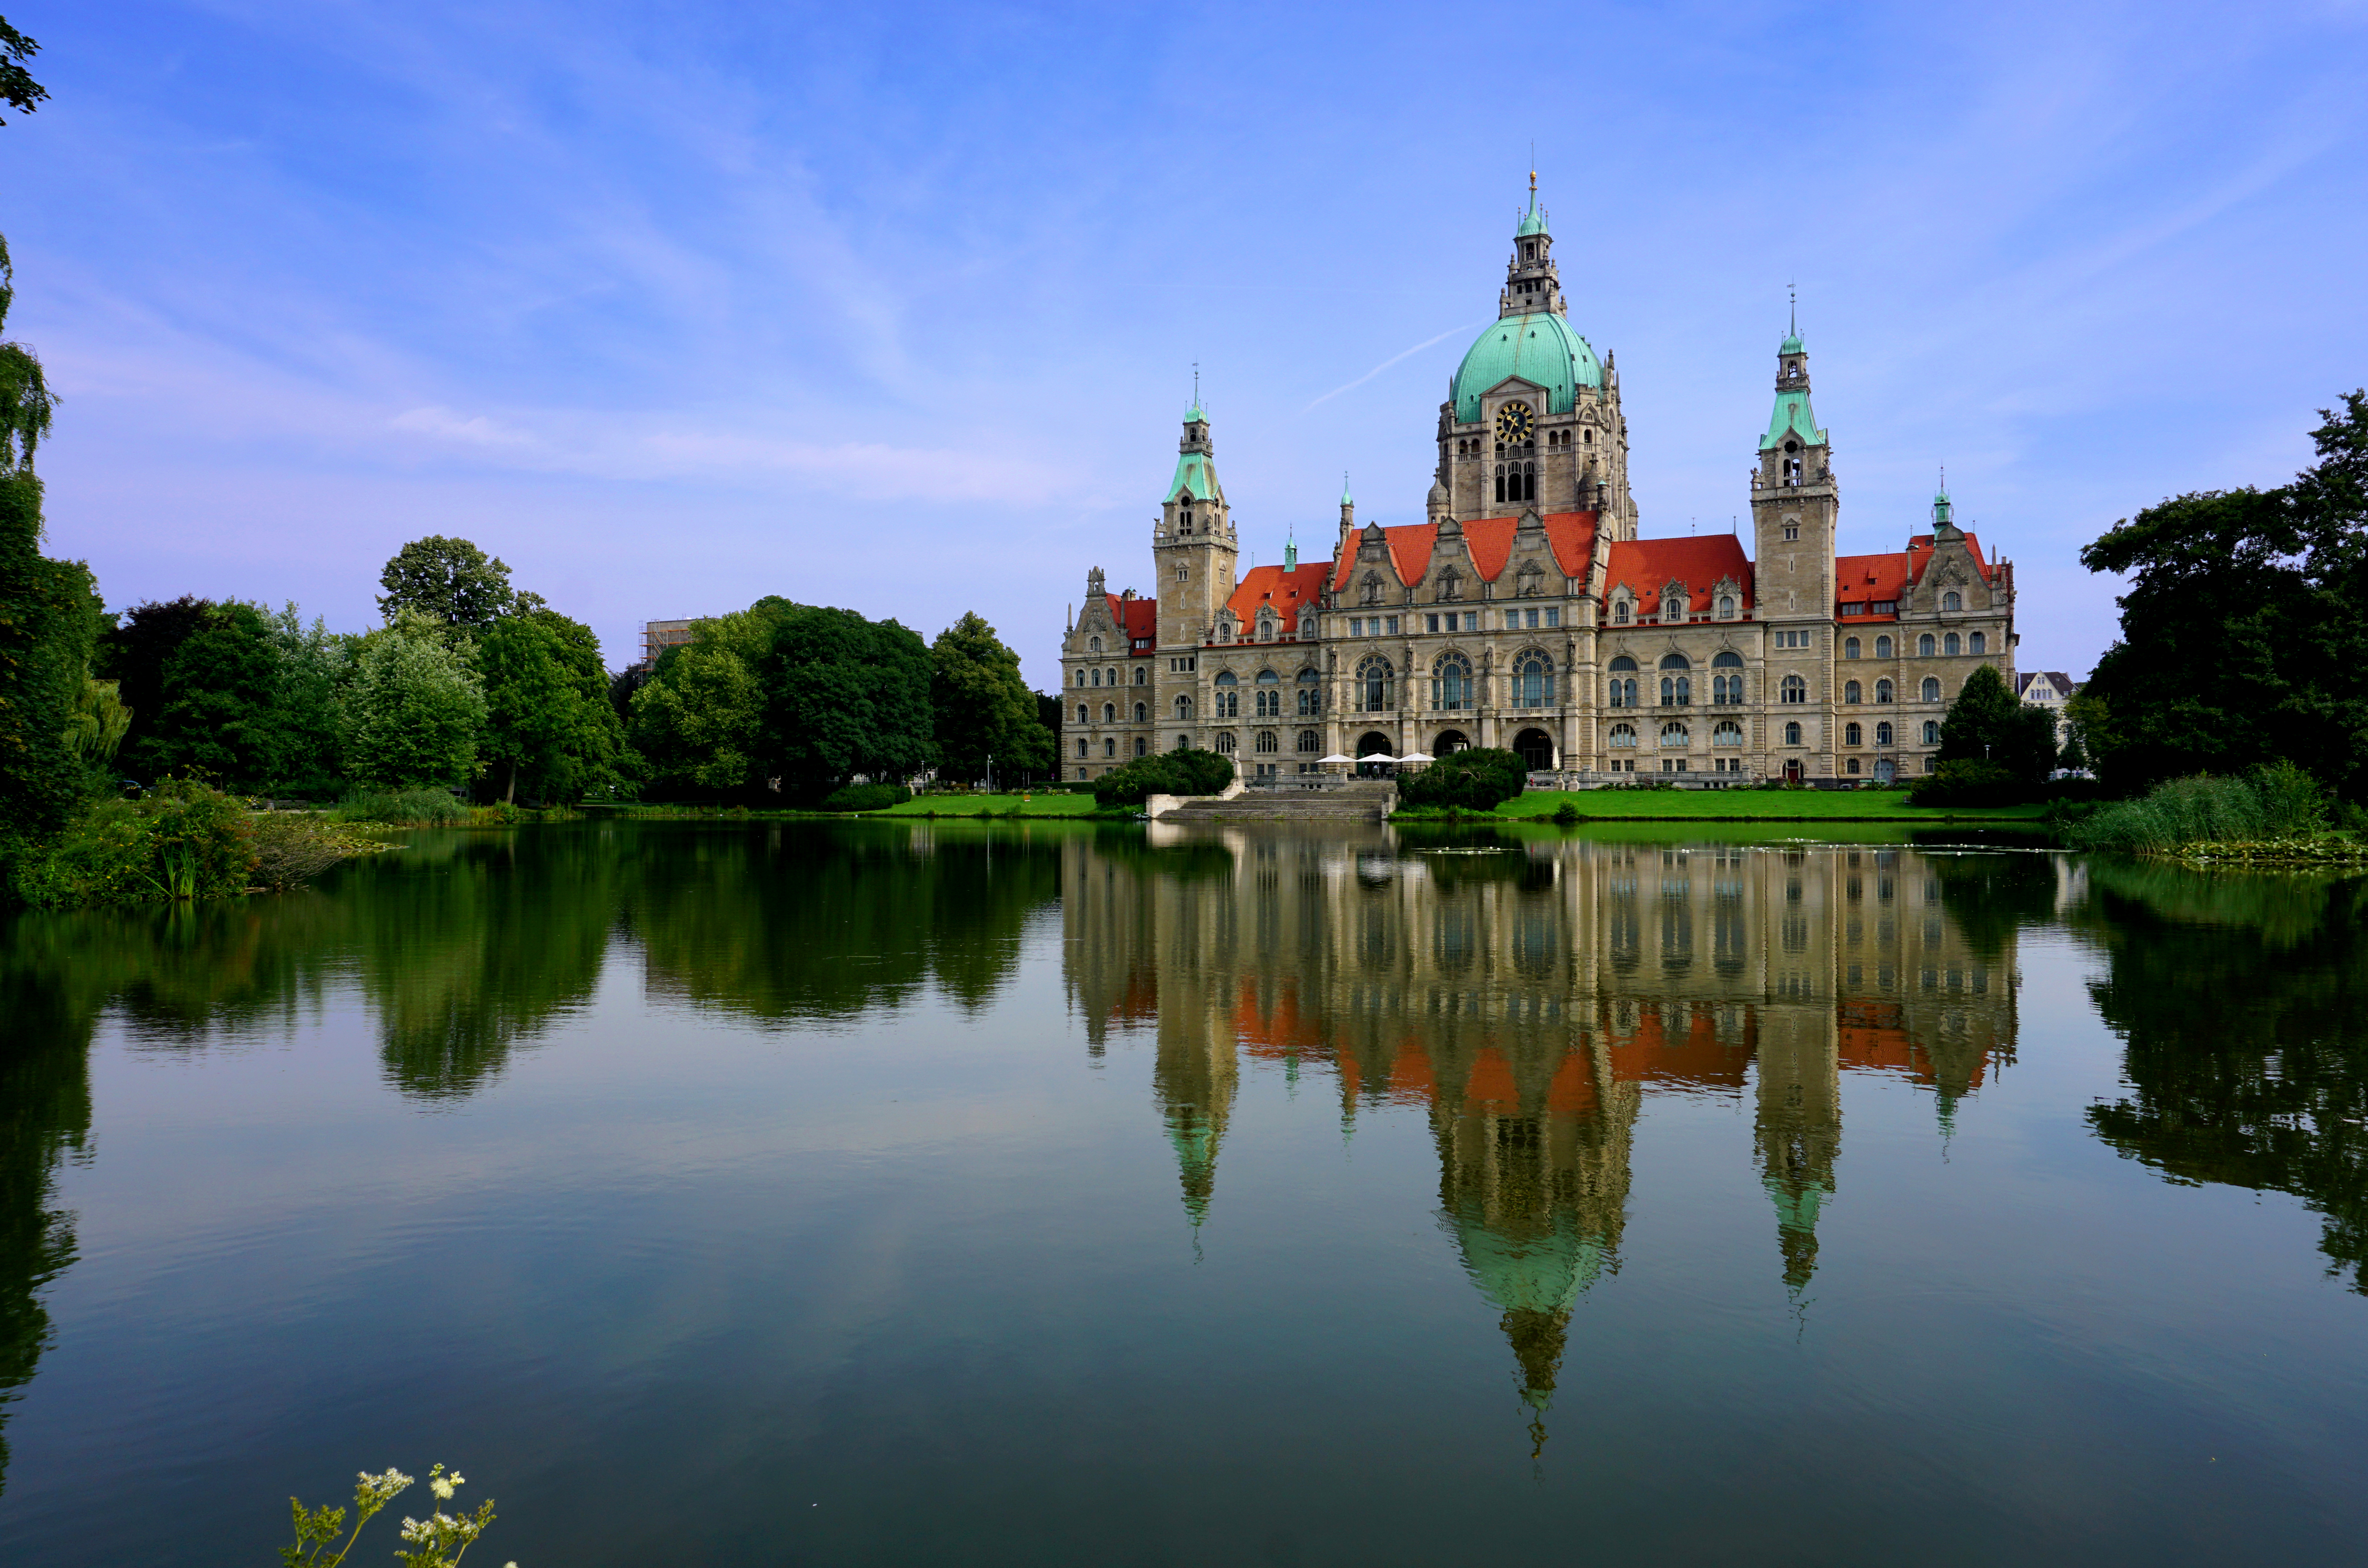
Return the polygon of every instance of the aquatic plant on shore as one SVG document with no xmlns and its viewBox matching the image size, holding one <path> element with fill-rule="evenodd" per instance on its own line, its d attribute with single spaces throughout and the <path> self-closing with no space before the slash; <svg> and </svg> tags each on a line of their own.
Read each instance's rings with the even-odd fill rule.
<svg viewBox="0 0 2368 1568">
<path fill-rule="evenodd" d="M 2328 828 L 2330 806 L 2326 792 L 2308 773 L 2283 760 L 2238 776 L 2199 776 L 2165 782 L 2140 797 L 2104 807 L 2064 825 L 2063 832 L 2072 847 L 2089 850 L 2120 850 L 2146 854 L 2193 854 L 2214 846 L 2289 845 L 2315 838 Z"/>
<path fill-rule="evenodd" d="M 346 1508 L 325 1506 L 309 1510 L 295 1496 L 290 1498 L 296 1543 L 279 1549 L 284 1568 L 338 1568 L 351 1551 L 363 1527 L 394 1497 L 413 1484 L 413 1478 L 391 1468 L 381 1473 L 359 1472 L 354 1502 L 355 1518 L 350 1534 L 345 1530 Z M 453 1568 L 494 1519 L 494 1500 L 488 1498 L 472 1514 L 448 1514 L 440 1506 L 427 1519 L 404 1518 L 400 1538 L 418 1550 L 397 1550 L 393 1555 L 411 1568 Z M 431 1468 L 427 1483 L 439 1504 L 450 1501 L 465 1479 L 438 1463 Z"/>
</svg>

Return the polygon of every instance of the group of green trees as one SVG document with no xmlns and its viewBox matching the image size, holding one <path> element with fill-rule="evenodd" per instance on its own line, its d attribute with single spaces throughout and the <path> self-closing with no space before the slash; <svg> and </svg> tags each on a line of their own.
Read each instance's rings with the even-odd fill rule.
<svg viewBox="0 0 2368 1568">
<path fill-rule="evenodd" d="M 239 791 L 330 798 L 354 789 L 473 788 L 501 799 L 570 800 L 618 783 L 623 760 L 622 727 L 608 699 L 608 676 L 592 630 L 509 585 L 509 568 L 465 540 L 430 537 L 406 544 L 381 574 L 383 626 L 363 634 L 331 634 L 317 618 L 308 628 L 292 605 L 275 614 L 261 605 L 190 597 L 141 604 L 102 627 L 94 641 L 92 674 L 120 717 L 113 762 L 118 777 L 147 783 L 169 776 L 201 777 Z"/>
<path fill-rule="evenodd" d="M 1017 656 L 982 617 L 968 613 L 929 644 L 894 620 L 871 621 L 851 610 L 803 605 L 768 596 L 746 609 L 696 622 L 691 642 L 664 650 L 647 672 L 630 671 L 615 687 L 639 786 L 653 798 L 815 804 L 852 780 L 899 782 L 927 768 L 962 783 L 980 781 L 989 770 L 1005 781 L 1044 776 L 1056 767 L 1054 732 L 1044 722 L 1042 700 L 1025 685 Z"/>
<path fill-rule="evenodd" d="M 2237 774 L 2262 762 L 2291 761 L 2354 805 L 2368 804 L 2368 391 L 2353 391 L 2313 434 L 2317 460 L 2286 486 L 2180 494 L 2123 520 L 2084 550 L 2080 560 L 2091 570 L 2126 574 L 2120 634 L 2068 709 L 2075 737 L 2113 794 L 2137 793 L 2167 779 L 2199 773 Z"/>
</svg>

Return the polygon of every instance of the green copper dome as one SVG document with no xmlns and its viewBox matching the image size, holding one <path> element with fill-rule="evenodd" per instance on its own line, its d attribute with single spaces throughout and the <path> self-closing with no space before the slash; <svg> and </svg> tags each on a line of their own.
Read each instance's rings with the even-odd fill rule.
<svg viewBox="0 0 2368 1568">
<path fill-rule="evenodd" d="M 1546 388 L 1544 414 L 1570 413 L 1577 386 L 1602 387 L 1602 369 L 1590 347 L 1555 312 L 1538 312 L 1505 318 L 1488 326 L 1467 353 L 1451 383 L 1455 422 L 1469 424 L 1481 419 L 1481 397 L 1508 377 L 1517 377 Z"/>
<path fill-rule="evenodd" d="M 1517 237 L 1528 237 L 1546 233 L 1548 229 L 1545 210 L 1536 203 L 1533 196 L 1531 207 L 1521 217 L 1517 231 Z"/>
</svg>

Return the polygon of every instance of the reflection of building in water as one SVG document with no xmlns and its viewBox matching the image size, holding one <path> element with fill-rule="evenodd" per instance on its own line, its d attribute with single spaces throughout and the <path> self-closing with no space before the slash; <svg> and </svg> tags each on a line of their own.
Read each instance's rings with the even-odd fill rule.
<svg viewBox="0 0 2368 1568">
<path fill-rule="evenodd" d="M 1812 1278 L 1822 1210 L 1836 1195 L 1843 1070 L 1902 1074 L 1934 1090 L 1942 1119 L 2013 1047 L 2012 946 L 1980 948 L 1952 916 L 1941 863 L 1907 848 L 1648 847 L 1552 840 L 1485 851 L 1425 851 L 1376 828 L 1352 837 L 1233 832 L 1212 840 L 1158 829 L 1167 846 L 1073 844 L 1063 881 L 1068 983 L 1097 1053 L 1110 1025 L 1157 1019 L 1155 1082 L 1195 1224 L 1206 1215 L 1240 1051 L 1297 1072 L 1329 1062 L 1348 1117 L 1375 1102 L 1426 1106 L 1440 1155 L 1440 1219 L 1513 1346 L 1529 1402 L 1542 1411 L 1554 1390 L 1573 1306 L 1617 1260 L 1628 1196 L 1631 1139 L 1645 1092 L 1753 1096 L 1757 1172 L 1772 1205 L 1782 1278 L 1796 1293 Z"/>
</svg>

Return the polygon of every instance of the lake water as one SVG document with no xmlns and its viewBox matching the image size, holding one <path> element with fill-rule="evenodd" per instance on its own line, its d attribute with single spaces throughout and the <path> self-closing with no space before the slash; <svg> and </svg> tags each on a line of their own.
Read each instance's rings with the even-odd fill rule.
<svg viewBox="0 0 2368 1568">
<path fill-rule="evenodd" d="M 1 1560 L 16 1566 L 263 1562 L 284 1536 L 286 1496 L 345 1502 L 356 1470 L 453 1464 L 501 1513 L 472 1563 L 1463 1564 L 1513 1555 L 1611 1563 L 2201 1563 L 2354 1561 L 2367 1522 L 2368 899 L 2361 879 L 2204 875 L 2013 849 L 1626 831 L 1215 833 L 1068 824 L 679 823 L 429 834 L 302 894 L 214 907 L 26 916 L 0 928 Z M 384 1558 L 413 1490 L 365 1538 L 356 1562 Z"/>
</svg>

